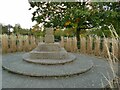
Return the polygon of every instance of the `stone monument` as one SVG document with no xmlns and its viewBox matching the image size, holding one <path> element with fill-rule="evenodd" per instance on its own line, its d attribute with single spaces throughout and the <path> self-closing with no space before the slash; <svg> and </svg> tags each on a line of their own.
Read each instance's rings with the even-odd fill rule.
<svg viewBox="0 0 120 90">
<path fill-rule="evenodd" d="M 30 52 L 26 54 L 23 56 L 23 60 L 30 62 L 38 63 L 47 64 L 57 64 L 70 62 L 74 60 L 75 60 L 75 56 L 69 53 L 67 53 L 67 51 L 63 48 L 61 47 L 59 43 L 54 42 L 53 28 L 46 28 L 45 37 L 45 42 L 40 42 L 36 48 Z"/>
<path fill-rule="evenodd" d="M 10 85 L 16 85 L 14 86 L 16 87 L 20 86 L 21 87 L 23 85 L 23 87 L 32 87 L 36 88 L 36 86 L 41 88 L 42 87 L 52 87 L 50 88 L 57 87 L 74 87 L 81 88 L 79 87 L 86 88 L 94 88 L 98 87 L 103 88 L 103 86 L 107 86 L 106 79 L 103 77 L 109 78 L 109 80 L 113 80 L 115 75 L 114 76 L 113 71 L 110 67 L 109 63 L 106 62 L 106 60 L 101 61 L 100 59 L 92 56 L 92 57 L 88 55 L 84 55 L 76 53 L 69 53 L 62 47 L 61 47 L 59 43 L 54 42 L 53 29 L 51 28 L 46 28 L 45 42 L 40 42 L 36 48 L 31 51 L 27 53 L 14 53 L 3 55 L 2 56 L 2 68 L 6 70 L 15 74 L 26 75 L 24 76 L 43 77 L 49 77 L 54 78 L 56 79 L 48 79 L 46 84 L 46 80 L 31 78 L 33 79 L 24 77 L 24 79 L 16 75 L 14 76 L 11 75 L 13 74 L 8 75 L 10 74 L 4 72 L 3 74 L 5 74 L 4 77 L 5 81 L 4 84 L 12 87 L 14 87 Z M 77 75 L 79 75 L 82 74 L 84 75 L 78 77 L 69 79 L 67 78 L 64 80 L 63 78 L 61 79 L 56 78 L 58 77 L 65 77 Z M 27 86 L 24 86 L 25 84 L 17 85 L 20 84 L 20 81 L 23 82 L 23 80 L 27 80 Z M 15 79 L 12 77 L 18 77 L 17 80 Z M 10 84 L 9 84 L 8 80 L 11 80 Z M 95 62 L 95 66 L 94 67 L 93 61 Z M 70 63 L 68 65 L 68 62 L 72 62 Z M 85 72 L 89 72 L 85 74 L 84 74 Z M 101 79 L 102 81 L 102 86 L 101 83 Z M 15 82 L 17 83 L 15 84 L 14 82 Z M 30 62 L 32 63 L 27 63 Z M 58 65 L 61 64 L 63 65 Z M 67 82 L 68 84 L 65 83 Z M 109 73 L 109 77 L 108 75 Z"/>
<path fill-rule="evenodd" d="M 53 29 L 51 28 L 52 29 L 48 28 L 46 29 L 45 42 L 46 43 L 54 43 L 54 40 Z"/>
<path fill-rule="evenodd" d="M 45 38 L 44 36 L 45 41 L 44 42 L 40 42 L 36 48 L 31 51 L 27 53 L 22 54 L 23 57 L 19 57 L 19 53 L 16 59 L 14 56 L 14 60 L 12 57 L 11 60 L 3 60 L 4 62 L 3 68 L 7 70 L 18 74 L 30 76 L 45 77 L 60 77 L 71 76 L 80 74 L 84 73 L 88 71 L 92 68 L 93 64 L 91 60 L 85 59 L 82 60 L 82 58 L 74 53 L 70 53 L 65 50 L 58 42 L 54 42 L 53 28 L 45 28 Z"/>
</svg>

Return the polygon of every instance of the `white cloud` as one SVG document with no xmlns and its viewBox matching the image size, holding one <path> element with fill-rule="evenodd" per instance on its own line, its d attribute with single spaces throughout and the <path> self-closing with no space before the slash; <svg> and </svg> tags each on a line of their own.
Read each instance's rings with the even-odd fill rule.
<svg viewBox="0 0 120 90">
<path fill-rule="evenodd" d="M 28 0 L 1 0 L 0 3 L 0 23 L 6 24 L 4 25 L 10 24 L 14 26 L 14 25 L 19 23 L 21 26 L 21 27 L 25 28 L 29 28 L 33 26 L 35 23 L 34 21 L 34 24 L 31 20 L 32 15 L 32 11 L 28 10 L 30 6 L 28 2 Z"/>
</svg>

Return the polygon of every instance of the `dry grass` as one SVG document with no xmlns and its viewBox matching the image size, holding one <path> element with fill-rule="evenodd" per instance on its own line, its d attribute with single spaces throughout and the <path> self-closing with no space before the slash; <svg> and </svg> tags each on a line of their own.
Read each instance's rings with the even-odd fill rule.
<svg viewBox="0 0 120 90">
<path fill-rule="evenodd" d="M 111 89 L 112 90 L 116 89 L 120 90 L 120 76 L 119 78 L 116 74 L 116 71 L 114 67 L 115 63 L 118 63 L 118 66 L 120 62 L 116 56 L 118 56 L 117 54 L 115 57 L 115 53 L 118 54 L 118 51 L 115 50 L 118 50 L 117 44 L 118 46 L 118 44 L 115 40 L 118 40 L 119 38 L 115 30 L 111 24 L 111 26 L 113 29 L 110 28 L 111 33 L 113 38 L 115 39 L 114 42 L 112 42 L 112 46 L 113 44 L 112 48 L 113 52 L 112 53 L 109 51 L 109 47 L 106 40 L 105 43 L 106 41 L 105 45 L 106 49 L 107 49 L 108 59 L 109 64 L 113 74 L 113 76 L 116 78 L 112 81 L 109 80 L 111 79 L 108 79 L 103 75 L 106 80 L 107 80 L 109 84 L 105 89 L 106 90 L 107 89 Z M 104 38 L 105 38 L 104 32 L 103 34 Z M 108 76 L 109 78 L 109 73 Z M 116 45 L 116 49 L 115 47 Z"/>
</svg>

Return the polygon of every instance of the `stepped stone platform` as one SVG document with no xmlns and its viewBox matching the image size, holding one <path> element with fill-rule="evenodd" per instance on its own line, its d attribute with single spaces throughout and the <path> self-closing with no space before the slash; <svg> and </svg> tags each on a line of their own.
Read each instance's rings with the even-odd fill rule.
<svg viewBox="0 0 120 90">
<path fill-rule="evenodd" d="M 13 54 L 15 55 L 12 59 L 10 54 L 9 56 L 8 54 L 8 56 L 3 58 L 3 68 L 11 72 L 24 75 L 31 76 L 46 77 L 59 77 L 70 76 L 84 73 L 88 71 L 93 67 L 93 63 L 92 60 L 80 60 L 80 59 L 78 56 L 75 61 L 71 63 L 63 65 L 47 65 L 49 66 L 37 64 L 32 63 L 28 63 L 22 60 L 22 57 L 18 59 L 19 58 L 15 58 L 15 57 L 19 57 L 21 56 L 17 56 L 17 54 Z M 6 59 L 9 58 L 9 60 Z"/>
<path fill-rule="evenodd" d="M 42 64 L 52 65 L 56 64 L 55 65 L 59 64 L 63 64 L 71 62 L 75 60 L 76 58 L 77 57 L 72 54 L 69 54 L 65 49 L 61 47 L 59 43 L 54 42 L 53 30 L 52 28 L 50 29 L 46 28 L 45 42 L 43 42 L 39 43 L 37 47 L 33 50 L 29 52 L 24 55 L 23 56 L 23 60 L 28 62 Z"/>
<path fill-rule="evenodd" d="M 2 65 L 4 69 L 2 71 L 2 87 L 5 88 L 102 88 L 108 85 L 108 81 L 104 78 L 106 77 L 109 80 L 113 80 L 114 78 L 114 76 L 109 64 L 107 60 L 103 58 L 98 58 L 94 56 L 92 56 L 81 54 L 77 54 L 72 53 L 76 56 L 76 60 L 70 63 L 63 65 L 45 65 L 30 63 L 27 62 L 22 60 L 22 56 L 26 53 L 24 52 L 20 52 L 16 53 L 10 53 L 3 55 L 2 56 Z M 68 74 L 82 71 L 84 67 L 87 71 L 88 68 L 88 71 L 85 72 L 78 75 L 78 74 L 74 76 L 70 77 L 68 76 L 59 78 L 55 77 L 45 77 L 47 78 L 39 77 L 29 77 L 24 75 L 20 75 L 18 74 L 22 72 L 23 74 L 32 72 L 32 75 L 36 73 L 36 74 L 41 75 L 47 75 L 45 74 L 52 75 L 58 75 L 59 72 L 61 75 L 66 74 Z M 116 69 L 118 66 L 119 65 L 115 65 Z M 86 64 L 88 62 L 91 64 Z M 14 73 L 9 73 L 12 71 Z M 13 74 L 16 73 L 17 71 L 17 74 Z M 41 72 L 41 73 L 39 72 L 40 70 Z M 114 71 L 117 72 L 119 71 Z M 90 68 L 91 67 L 93 68 Z M 58 71 L 59 70 L 61 71 Z"/>
<path fill-rule="evenodd" d="M 53 29 L 46 29 L 45 42 L 39 43 L 37 47 L 33 50 L 23 55 L 24 56 L 20 58 L 22 59 L 12 59 L 8 61 L 7 58 L 5 61 L 7 61 L 3 63 L 3 68 L 11 72 L 24 75 L 30 76 L 47 77 L 59 77 L 70 76 L 80 74 L 86 72 L 92 68 L 93 67 L 93 63 L 92 60 L 80 60 L 80 58 L 75 55 L 71 53 L 68 53 L 65 49 L 61 47 L 59 43 L 56 43 L 54 42 Z M 53 65 L 51 66 L 45 66 L 47 65 Z M 40 64 L 44 64 L 45 65 L 40 65 Z M 61 66 L 61 64 L 64 64 L 64 65 Z M 39 65 L 36 65 L 37 63 Z M 30 62 L 32 63 L 27 63 Z M 65 63 L 70 63 L 68 64 Z M 17 57 L 16 55 L 15 57 Z M 36 64 L 34 64 L 35 62 Z M 28 62 L 25 62 L 26 61 Z M 54 66 L 55 65 L 57 66 Z"/>
<path fill-rule="evenodd" d="M 49 87 L 50 88 L 55 86 L 51 86 L 51 81 L 58 89 L 60 86 L 58 85 L 62 85 L 62 87 L 66 87 L 68 86 L 64 86 L 66 81 L 64 80 L 61 81 L 59 78 L 59 83 L 60 84 L 56 85 L 56 80 L 55 82 L 54 77 L 55 79 L 59 77 L 68 77 L 72 76 L 79 75 L 79 76 L 78 80 L 77 78 L 67 80 L 70 86 L 69 87 L 73 86 L 74 87 L 80 87 L 82 83 L 83 88 L 84 86 L 89 87 L 89 83 L 92 83 L 92 87 L 96 87 L 97 86 L 102 87 L 104 84 L 104 86 L 108 84 L 106 81 L 105 77 L 110 77 L 110 81 L 111 80 L 115 77 L 110 67 L 109 63 L 104 60 L 101 59 L 101 61 L 97 58 L 91 56 L 91 57 L 73 53 L 68 53 L 65 49 L 61 47 L 59 43 L 56 43 L 54 42 L 53 29 L 46 29 L 45 42 L 41 43 L 39 43 L 37 47 L 33 50 L 27 53 L 12 53 L 3 55 L 2 60 L 2 66 L 5 70 L 13 73 L 18 74 L 22 76 L 31 76 L 31 78 L 36 77 L 49 78 L 51 77 L 48 82 L 44 82 L 44 80 L 40 80 L 39 82 L 34 82 L 36 84 L 31 84 L 29 83 L 34 83 L 31 81 L 27 83 L 27 86 L 30 86 L 29 89 L 32 85 L 35 89 L 37 83 L 38 86 L 37 87 L 41 86 L 41 88 L 44 87 Z M 4 73 L 6 76 L 4 76 L 5 81 L 3 81 L 5 85 L 8 84 L 7 79 L 8 79 L 11 81 L 11 77 L 7 78 L 7 77 L 8 76 Z M 10 82 L 11 85 L 14 86 L 12 83 L 16 84 L 17 86 L 14 87 L 18 87 L 18 86 L 13 78 L 13 82 Z M 23 83 L 22 87 L 26 87 Z M 19 78 L 21 78 L 19 76 L 15 76 Z M 31 80 L 30 78 L 28 81 Z M 80 79 L 83 78 L 85 79 Z M 20 81 L 19 79 L 17 80 Z M 43 84 L 42 86 L 40 85 Z M 102 79 L 102 83 L 101 81 Z M 71 83 L 72 81 L 72 85 Z"/>
<path fill-rule="evenodd" d="M 30 57 L 29 55 L 29 58 L 34 59 L 58 59 L 59 60 L 69 58 L 68 55 L 67 51 L 63 48 L 61 47 L 60 47 L 59 43 L 39 43 L 39 44 L 35 49 L 30 52 L 29 53 Z"/>
<path fill-rule="evenodd" d="M 48 65 L 57 65 L 64 64 L 72 62 L 76 59 L 75 55 L 69 53 L 68 56 L 68 58 L 59 60 L 57 59 L 52 60 L 54 59 L 34 59 L 34 60 L 30 58 L 30 54 L 28 53 L 27 53 L 23 55 L 23 60 L 28 62 L 37 64 Z"/>
<path fill-rule="evenodd" d="M 46 77 L 59 77 L 70 76 L 84 73 L 88 71 L 93 67 L 93 63 L 92 60 L 81 60 L 80 57 L 75 55 L 71 53 L 68 53 L 65 49 L 61 47 L 59 43 L 56 43 L 54 42 L 53 29 L 46 29 L 45 42 L 39 43 L 37 47 L 33 50 L 27 53 L 23 54 L 23 56 L 19 59 L 15 58 L 15 57 L 19 57 L 17 56 L 16 56 L 12 58 L 11 59 L 8 55 L 9 59 L 10 60 L 3 60 L 3 68 L 11 72 L 15 73 L 29 76 Z M 50 66 L 45 66 L 47 65 L 52 65 Z M 30 62 L 32 63 L 27 63 Z M 67 64 L 68 63 L 70 64 Z"/>
</svg>

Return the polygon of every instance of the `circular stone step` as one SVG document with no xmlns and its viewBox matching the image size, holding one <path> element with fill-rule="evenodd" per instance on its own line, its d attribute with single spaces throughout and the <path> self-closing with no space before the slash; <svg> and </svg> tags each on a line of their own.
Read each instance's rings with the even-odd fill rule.
<svg viewBox="0 0 120 90">
<path fill-rule="evenodd" d="M 21 54 L 15 53 L 17 54 L 13 53 L 15 54 L 10 54 L 4 55 L 2 61 L 3 59 L 2 65 L 3 65 L 2 67 L 7 70 L 14 73 L 30 76 L 45 77 L 59 77 L 70 76 L 84 73 L 88 71 L 93 67 L 93 63 L 92 60 L 85 59 L 81 59 L 78 54 L 76 57 L 76 60 L 73 62 L 68 64 L 62 65 L 47 65 L 49 66 L 43 65 L 30 63 L 24 62 L 22 59 L 22 55 L 24 54 L 20 53 Z"/>
<path fill-rule="evenodd" d="M 72 62 L 76 59 L 75 55 L 74 55 L 70 53 L 68 54 L 68 58 L 66 59 L 57 60 L 55 59 L 56 60 L 50 59 L 32 59 L 31 60 L 30 55 L 31 54 L 27 53 L 23 55 L 23 60 L 29 62 L 37 64 L 50 65 L 55 65 L 68 63 Z"/>
</svg>

